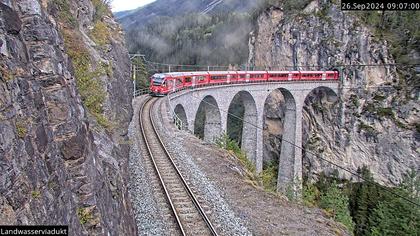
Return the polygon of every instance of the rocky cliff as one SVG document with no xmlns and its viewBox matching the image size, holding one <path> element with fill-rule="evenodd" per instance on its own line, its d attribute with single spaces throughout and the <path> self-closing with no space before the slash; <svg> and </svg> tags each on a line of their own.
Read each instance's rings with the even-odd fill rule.
<svg viewBox="0 0 420 236">
<path fill-rule="evenodd" d="M 304 147 L 306 152 L 304 156 L 305 176 L 312 177 L 323 170 L 336 169 L 317 157 L 320 156 L 353 171 L 364 165 L 368 166 L 380 182 L 389 184 L 398 182 L 403 174 L 410 168 L 419 169 L 419 129 L 420 115 L 419 92 L 418 87 L 410 87 L 408 81 L 418 81 L 418 74 L 402 73 L 400 69 L 394 66 L 374 66 L 385 64 L 393 64 L 394 60 L 389 50 L 389 43 L 376 36 L 373 29 L 365 25 L 355 13 L 340 11 L 339 6 L 328 1 L 311 1 L 304 10 L 293 13 L 284 11 L 281 7 L 272 7 L 263 12 L 258 18 L 257 29 L 251 33 L 249 62 L 258 67 L 277 69 L 298 69 L 302 70 L 339 69 L 342 75 L 341 89 L 339 94 L 335 94 L 331 91 L 321 89 L 312 92 L 306 101 L 304 112 Z M 281 96 L 275 95 L 268 103 L 280 105 L 266 107 L 266 136 L 269 140 L 266 144 L 266 160 L 270 160 L 278 154 L 281 141 L 281 129 L 269 128 L 281 123 Z M 351 178 L 346 172 L 339 172 L 344 177 Z M 351 64 L 360 66 L 338 66 Z"/>
<path fill-rule="evenodd" d="M 136 229 L 127 190 L 127 167 L 129 148 L 127 129 L 132 116 L 131 98 L 132 90 L 129 73 L 130 63 L 119 26 L 115 23 L 109 10 L 102 0 L 65 1 L 61 0 L 0 0 L 0 177 L 0 224 L 59 224 L 70 225 L 71 235 L 134 235 Z"/>
</svg>

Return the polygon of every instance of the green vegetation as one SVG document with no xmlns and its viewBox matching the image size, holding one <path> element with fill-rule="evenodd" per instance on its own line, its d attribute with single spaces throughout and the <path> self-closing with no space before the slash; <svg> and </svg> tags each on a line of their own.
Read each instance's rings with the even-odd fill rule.
<svg viewBox="0 0 420 236">
<path fill-rule="evenodd" d="M 78 28 L 77 27 L 77 21 L 70 9 L 69 1 L 65 0 L 52 0 L 51 2 L 54 7 L 57 8 L 59 15 L 58 15 L 60 22 L 61 22 L 68 27 L 72 29 Z"/>
<path fill-rule="evenodd" d="M 391 43 L 391 52 L 398 63 L 405 63 L 412 64 L 413 62 L 409 55 L 414 50 L 418 50 L 417 42 L 420 40 L 420 30 L 417 23 L 420 22 L 420 12 L 394 11 L 379 12 L 377 11 L 370 11 L 368 12 L 357 13 L 363 21 L 368 25 L 374 27 L 376 36 L 386 40 Z"/>
<path fill-rule="evenodd" d="M 16 124 L 16 132 L 19 138 L 24 138 L 26 136 L 27 130 L 25 123 L 22 121 L 17 121 Z"/>
<path fill-rule="evenodd" d="M 236 64 L 241 64 L 247 60 L 248 54 L 248 35 L 252 28 L 252 24 L 250 20 L 250 14 L 246 13 L 234 13 L 222 12 L 214 15 L 194 14 L 190 14 L 173 17 L 156 17 L 144 26 L 131 28 L 127 30 L 126 39 L 131 53 L 144 53 L 149 60 L 165 63 L 186 64 L 192 65 L 203 64 L 221 65 Z"/>
<path fill-rule="evenodd" d="M 105 128 L 109 128 L 110 124 L 106 117 L 103 114 L 103 106 L 106 97 L 106 93 L 98 77 L 107 74 L 107 72 L 102 65 L 95 70 L 91 70 L 92 65 L 89 53 L 86 48 L 84 48 L 82 41 L 77 34 L 69 30 L 64 29 L 63 32 L 66 49 L 68 54 L 72 61 L 75 75 L 79 92 L 81 96 L 83 103 L 89 111 L 96 119 L 99 124 Z"/>
<path fill-rule="evenodd" d="M 387 41 L 388 43 L 389 50 L 396 62 L 400 64 L 418 64 L 420 60 L 415 58 L 415 52 L 417 52 L 419 47 L 418 43 L 420 40 L 420 29 L 418 26 L 418 22 L 420 22 L 420 11 L 385 11 L 381 12 L 377 11 L 370 11 L 368 12 L 360 12 L 356 14 L 366 24 L 375 30 L 375 35 L 378 39 Z M 420 81 L 416 72 L 414 66 L 409 66 L 401 67 L 397 67 L 398 81 L 394 80 L 394 89 L 398 90 L 396 95 L 402 101 L 411 99 L 418 89 Z"/>
<path fill-rule="evenodd" d="M 363 178 L 355 182 L 340 180 L 337 173 L 330 176 L 323 174 L 320 175 L 318 181 L 314 184 L 306 182 L 304 185 L 303 198 L 305 203 L 310 206 L 318 206 L 324 208 L 329 215 L 343 224 L 356 235 L 419 235 L 420 231 L 420 208 L 407 201 L 400 197 L 402 196 L 416 203 L 420 203 L 420 179 L 417 172 L 413 170 L 406 174 L 401 184 L 397 187 L 391 188 L 380 186 L 374 182 L 372 175 L 366 166 L 357 170 L 358 174 Z M 389 193 L 389 191 L 395 191 L 399 196 Z"/>
<path fill-rule="evenodd" d="M 243 103 L 241 99 L 236 99 L 236 97 L 235 97 L 232 102 L 232 103 L 229 108 L 229 111 L 227 121 L 227 129 L 229 138 L 233 140 L 238 143 L 239 147 L 241 147 L 242 143 L 242 141 L 243 121 L 245 110 L 244 104 Z"/>
<path fill-rule="evenodd" d="M 394 112 L 393 114 L 392 108 L 388 107 L 384 108 L 380 107 L 379 109 L 378 107 L 376 114 L 381 117 L 387 117 L 391 118 L 394 117 Z"/>
<path fill-rule="evenodd" d="M 408 126 L 400 121 L 397 116 L 393 111 L 391 107 L 382 107 L 378 104 L 377 103 L 378 100 L 381 100 L 383 96 L 376 96 L 376 94 L 373 100 L 377 102 L 372 103 L 368 103 L 364 106 L 362 111 L 363 113 L 367 113 L 370 115 L 374 115 L 379 118 L 387 118 L 392 120 L 395 124 L 397 126 L 402 129 L 406 129 L 409 127 Z M 365 125 L 365 124 L 361 123 L 360 128 L 369 132 L 374 130 Z"/>
<path fill-rule="evenodd" d="M 304 204 L 310 207 L 312 207 L 316 206 L 320 198 L 320 193 L 316 186 L 313 184 L 309 183 L 303 186 L 303 200 Z"/>
<path fill-rule="evenodd" d="M 269 163 L 263 167 L 263 171 L 260 173 L 259 178 L 261 179 L 264 189 L 271 192 L 276 192 L 277 188 L 278 164 L 279 163 L 274 161 Z"/>
<path fill-rule="evenodd" d="M 41 194 L 40 191 L 32 191 L 31 194 L 32 198 L 36 199 L 40 198 Z"/>
<path fill-rule="evenodd" d="M 414 205 L 403 198 L 394 196 L 387 193 L 383 197 L 374 210 L 369 219 L 369 222 L 371 226 L 370 235 L 411 235 L 413 236 L 420 235 L 420 208 Z M 420 179 L 415 171 L 413 170 L 407 174 L 403 182 L 398 188 L 394 189 L 399 195 L 410 199 L 414 202 L 418 204 L 420 203 Z"/>
<path fill-rule="evenodd" d="M 386 97 L 382 95 L 378 94 L 375 94 L 375 96 L 373 98 L 374 101 L 379 102 L 380 102 L 386 99 Z"/>
<path fill-rule="evenodd" d="M 416 131 L 419 133 L 420 133 L 420 123 L 416 123 L 415 126 Z"/>
<path fill-rule="evenodd" d="M 144 58 L 139 58 L 137 57 L 132 60 L 132 65 L 135 66 L 135 77 L 136 89 L 145 89 L 149 88 L 150 84 L 149 77 L 150 79 L 151 73 L 150 75 L 147 69 L 146 64 L 146 63 L 144 60 Z"/>
<path fill-rule="evenodd" d="M 264 167 L 262 172 L 258 176 L 256 173 L 255 164 L 247 158 L 245 152 L 241 149 L 236 141 L 231 139 L 227 134 L 223 134 L 215 140 L 216 145 L 220 148 L 227 150 L 232 154 L 238 158 L 241 163 L 247 171 L 247 176 L 253 183 L 253 184 L 262 186 L 266 191 L 271 192 L 276 192 L 277 183 L 278 163 L 274 162 L 269 163 Z"/>
<path fill-rule="evenodd" d="M 95 22 L 96 22 L 103 19 L 102 18 L 106 15 L 111 15 L 110 4 L 111 1 L 109 0 L 92 0 L 92 3 L 95 8 L 94 21 Z"/>
<path fill-rule="evenodd" d="M 203 139 L 204 139 L 204 127 L 206 116 L 204 109 L 201 105 L 198 109 L 196 117 L 194 123 L 194 133 L 198 138 Z"/>
<path fill-rule="evenodd" d="M 0 74 L 1 78 L 2 78 L 6 81 L 13 80 L 14 78 L 13 72 L 9 69 L 8 69 L 6 65 L 0 64 Z"/>
<path fill-rule="evenodd" d="M 80 224 L 84 225 L 85 224 L 91 220 L 93 219 L 92 211 L 91 208 L 86 207 L 84 208 L 78 208 L 77 213 L 79 220 Z"/>
<path fill-rule="evenodd" d="M 265 2 L 261 7 L 262 9 L 266 9 L 269 7 L 281 7 L 286 14 L 290 14 L 302 12 L 300 11 L 305 8 L 311 1 L 312 0 L 285 0 L 281 1 L 275 0 L 265 0 Z"/>
<path fill-rule="evenodd" d="M 375 128 L 371 126 L 366 124 L 362 121 L 360 121 L 359 128 L 359 132 L 363 130 L 364 131 L 370 134 L 375 135 L 377 132 Z"/>
<path fill-rule="evenodd" d="M 350 215 L 349 206 L 349 198 L 340 190 L 334 181 L 327 190 L 321 194 L 320 199 L 319 206 L 323 208 L 328 212 L 331 213 L 334 219 L 343 224 L 352 232 L 354 228 L 354 224 Z"/>
<path fill-rule="evenodd" d="M 110 38 L 110 34 L 109 30 L 107 26 L 104 22 L 100 21 L 97 21 L 94 25 L 94 27 L 91 32 L 90 35 L 94 41 L 94 42 L 100 46 L 103 46 L 109 43 Z"/>
<path fill-rule="evenodd" d="M 220 148 L 222 148 L 229 151 L 236 156 L 245 167 L 248 172 L 249 177 L 251 177 L 251 179 L 255 179 L 255 166 L 247 157 L 244 151 L 239 147 L 238 143 L 233 140 L 231 140 L 227 134 L 223 134 L 215 140 L 216 145 Z"/>
<path fill-rule="evenodd" d="M 61 32 L 63 36 L 66 51 L 72 62 L 74 73 L 76 79 L 78 90 L 81 96 L 83 104 L 100 125 L 106 128 L 110 128 L 111 124 L 104 115 L 103 107 L 106 97 L 106 92 L 99 78 L 105 75 L 112 76 L 112 64 L 100 63 L 96 66 L 92 61 L 88 50 L 84 47 L 84 43 L 80 35 L 78 28 L 77 21 L 71 10 L 70 2 L 62 0 L 51 0 L 50 6 L 57 9 L 58 15 L 58 19 L 61 24 Z M 91 37 L 99 46 L 103 46 L 109 42 L 110 34 L 108 27 L 102 20 L 104 16 L 110 14 L 109 5 L 109 1 L 103 0 L 91 0 L 95 8 L 94 25 L 91 33 Z"/>
</svg>

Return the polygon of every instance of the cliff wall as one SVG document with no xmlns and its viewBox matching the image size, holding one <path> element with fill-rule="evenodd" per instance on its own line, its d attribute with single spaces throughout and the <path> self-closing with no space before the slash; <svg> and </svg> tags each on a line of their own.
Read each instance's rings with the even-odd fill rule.
<svg viewBox="0 0 420 236">
<path fill-rule="evenodd" d="M 0 5 L 0 196 L 0 224 L 59 224 L 70 225 L 71 235 L 133 235 L 137 231 L 127 190 L 129 141 L 127 137 L 127 128 L 132 116 L 131 97 L 133 91 L 130 79 L 130 62 L 121 31 L 104 2 L 100 0 L 67 1 L 63 0 L 1 0 Z"/>
<path fill-rule="evenodd" d="M 400 182 L 402 174 L 410 168 L 418 170 L 420 165 L 419 152 L 419 95 L 418 88 L 410 88 L 407 81 L 418 81 L 418 74 L 403 74 L 399 68 L 392 66 L 363 66 L 372 65 L 394 64 L 394 60 L 389 50 L 389 42 L 376 36 L 373 28 L 366 26 L 354 13 L 341 11 L 339 6 L 328 1 L 312 1 L 303 10 L 292 14 L 279 7 L 272 7 L 263 12 L 258 18 L 257 29 L 251 33 L 249 62 L 258 67 L 276 69 L 324 70 L 339 69 L 342 76 L 342 87 L 340 93 L 336 95 L 330 91 L 320 89 L 314 92 L 307 98 L 304 110 L 304 147 L 307 152 L 304 156 L 305 176 L 312 177 L 323 170 L 330 171 L 336 168 L 320 160 L 317 156 L 321 156 L 342 166 L 355 171 L 364 165 L 368 166 L 380 182 L 390 184 Z M 282 123 L 282 98 L 277 93 L 268 103 L 266 125 L 266 145 L 265 156 L 267 161 L 278 158 L 281 136 L 281 128 L 269 129 Z M 347 172 L 341 172 L 342 177 L 351 178 Z M 355 66 L 337 66 L 350 64 Z"/>
</svg>

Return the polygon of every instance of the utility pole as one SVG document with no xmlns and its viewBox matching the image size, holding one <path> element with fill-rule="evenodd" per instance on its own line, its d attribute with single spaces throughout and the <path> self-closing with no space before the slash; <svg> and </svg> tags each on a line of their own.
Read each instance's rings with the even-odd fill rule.
<svg viewBox="0 0 420 236">
<path fill-rule="evenodd" d="M 134 64 L 132 64 L 132 73 L 133 77 L 134 91 L 134 96 L 136 96 L 136 65 Z"/>
</svg>

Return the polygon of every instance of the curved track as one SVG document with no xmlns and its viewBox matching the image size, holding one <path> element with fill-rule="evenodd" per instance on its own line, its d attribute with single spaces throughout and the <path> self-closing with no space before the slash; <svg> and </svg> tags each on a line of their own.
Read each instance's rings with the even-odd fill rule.
<svg viewBox="0 0 420 236">
<path fill-rule="evenodd" d="M 153 119 L 152 113 L 153 107 L 158 98 L 148 98 L 142 106 L 140 110 L 140 125 L 145 147 L 147 150 L 146 162 L 154 168 L 151 168 L 155 174 L 152 178 L 152 184 L 158 193 L 159 203 L 165 209 L 165 217 L 170 228 L 168 234 L 195 235 L 217 235 L 216 231 L 207 217 L 199 203 L 183 177 L 174 163 L 173 160 L 162 141 L 156 129 Z"/>
</svg>

